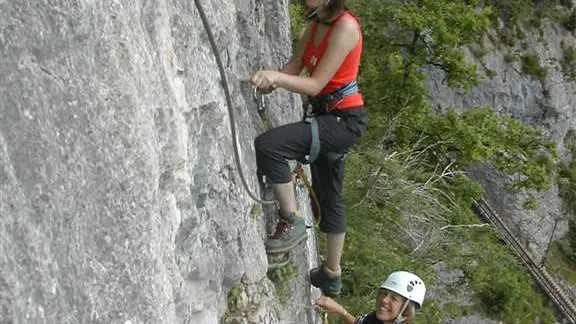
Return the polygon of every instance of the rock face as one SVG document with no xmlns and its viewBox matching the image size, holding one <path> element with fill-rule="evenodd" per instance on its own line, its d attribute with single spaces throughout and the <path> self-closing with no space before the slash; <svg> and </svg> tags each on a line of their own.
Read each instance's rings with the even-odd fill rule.
<svg viewBox="0 0 576 324">
<path fill-rule="evenodd" d="M 310 302 L 310 289 L 303 276 L 315 255 L 310 246 L 301 247 L 298 279 L 291 302 L 279 305 L 273 284 L 267 278 L 267 259 L 265 254 L 266 220 L 242 187 L 234 161 L 228 115 L 220 76 L 194 1 L 141 1 L 0 0 L 0 323 L 219 323 L 226 315 L 231 287 L 242 287 L 242 311 L 249 313 L 246 323 L 311 323 L 315 319 L 303 307 Z M 242 81 L 258 68 L 278 68 L 290 55 L 288 0 L 232 1 L 202 0 L 225 65 L 234 103 L 242 165 L 252 191 L 258 192 L 252 140 L 262 130 L 249 84 Z M 273 125 L 299 119 L 299 98 L 280 91 L 266 98 Z"/>
<path fill-rule="evenodd" d="M 450 89 L 443 81 L 443 73 L 439 71 L 432 71 L 429 83 L 431 90 L 431 99 L 434 106 L 443 109 L 453 107 L 467 109 L 480 106 L 491 106 L 502 115 L 509 115 L 524 121 L 545 132 L 549 138 L 558 143 L 558 150 L 563 158 L 570 158 L 564 144 L 572 130 L 576 129 L 576 119 L 574 115 L 576 104 L 576 83 L 567 78 L 560 64 L 565 55 L 565 49 L 576 44 L 576 38 L 557 24 L 547 22 L 542 29 L 542 35 L 536 30 L 526 31 L 526 38 L 511 48 L 486 40 L 482 46 L 485 54 L 478 58 L 469 51 L 467 56 L 469 60 L 476 63 L 492 76 L 466 94 Z M 527 211 L 522 206 L 528 194 L 515 195 L 508 193 L 503 185 L 507 179 L 502 175 L 484 166 L 478 166 L 471 169 L 471 176 L 483 185 L 487 192 L 487 199 L 508 223 L 509 227 L 521 238 L 537 260 L 542 258 L 548 245 L 556 219 L 565 219 L 565 212 L 557 188 L 552 188 L 547 192 L 534 195 L 539 202 L 537 210 Z M 540 64 L 548 72 L 542 83 L 529 75 L 522 73 L 522 64 L 519 59 L 513 62 L 507 62 L 507 58 L 514 56 L 518 57 L 527 54 L 538 55 Z M 553 235 L 555 239 L 566 234 L 567 225 L 565 221 L 560 221 Z"/>
<path fill-rule="evenodd" d="M 480 57 L 467 50 L 468 61 L 474 62 L 490 76 L 467 94 L 448 88 L 443 81 L 443 72 L 436 70 L 431 72 L 429 82 L 432 104 L 442 110 L 450 108 L 461 109 L 483 106 L 491 106 L 500 114 L 515 117 L 541 130 L 552 140 L 558 143 L 557 149 L 562 159 L 569 161 L 573 158 L 568 148 L 574 145 L 574 131 L 576 127 L 576 82 L 568 78 L 560 63 L 564 58 L 568 47 L 576 45 L 576 37 L 556 24 L 548 21 L 542 26 L 541 33 L 537 30 L 526 31 L 526 38 L 510 49 L 487 39 L 482 46 L 485 54 Z M 562 199 L 558 196 L 558 187 L 552 187 L 546 192 L 513 194 L 505 190 L 506 176 L 484 165 L 477 165 L 468 170 L 471 178 L 481 183 L 486 191 L 486 198 L 498 214 L 502 217 L 521 243 L 529 250 L 535 260 L 539 263 L 544 258 L 551 238 L 559 239 L 568 233 L 567 214 Z M 508 63 L 507 58 L 514 56 L 518 57 L 529 53 L 539 57 L 541 66 L 548 72 L 542 82 L 522 72 L 522 64 L 519 59 Z M 538 208 L 534 210 L 526 210 L 523 206 L 530 193 L 538 200 Z M 560 278 L 556 278 L 575 303 L 575 288 L 570 286 Z M 466 323 L 487 322 L 471 317 L 452 323 Z M 497 39 L 494 33 L 490 39 Z"/>
</svg>

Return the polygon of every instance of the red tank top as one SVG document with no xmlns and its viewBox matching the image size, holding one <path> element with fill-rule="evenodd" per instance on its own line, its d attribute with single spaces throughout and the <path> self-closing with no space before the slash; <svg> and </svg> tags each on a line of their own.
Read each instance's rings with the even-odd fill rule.
<svg viewBox="0 0 576 324">
<path fill-rule="evenodd" d="M 358 74 L 362 49 L 362 34 L 360 33 L 360 38 L 354 49 L 350 51 L 340 67 L 332 78 L 321 91 L 317 96 L 325 95 L 330 93 L 355 80 Z M 318 63 L 322 58 L 328 46 L 329 39 L 333 29 L 340 19 L 347 17 L 354 19 L 360 31 L 360 26 L 357 19 L 353 15 L 346 11 L 341 14 L 333 21 L 331 26 L 326 32 L 320 44 L 316 47 L 314 43 L 318 27 L 318 23 L 312 22 L 310 39 L 308 40 L 303 57 L 303 61 L 306 68 L 311 76 L 314 71 Z M 358 92 L 345 98 L 339 103 L 337 107 L 331 107 L 334 109 L 344 109 L 358 107 L 363 105 L 363 96 Z"/>
</svg>

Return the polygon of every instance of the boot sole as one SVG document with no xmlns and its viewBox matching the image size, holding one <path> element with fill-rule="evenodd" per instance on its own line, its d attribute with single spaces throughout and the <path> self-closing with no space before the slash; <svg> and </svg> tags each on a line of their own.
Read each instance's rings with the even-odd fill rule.
<svg viewBox="0 0 576 324">
<path fill-rule="evenodd" d="M 309 271 L 310 284 L 314 287 L 320 289 L 323 295 L 324 295 L 331 298 L 337 298 L 339 297 L 341 292 L 339 291 L 336 292 L 332 291 L 328 291 L 324 290 L 321 286 L 318 286 L 312 283 L 312 271 L 323 271 L 317 267 L 318 268 L 314 268 Z M 323 257 L 319 257 L 319 267 L 322 267 L 324 263 Z"/>
<path fill-rule="evenodd" d="M 285 247 L 281 248 L 270 249 L 266 249 L 266 253 L 269 254 L 273 254 L 287 252 L 291 250 L 302 242 L 302 241 L 307 240 L 307 233 L 300 238 L 293 242 L 289 245 Z"/>
<path fill-rule="evenodd" d="M 339 297 L 341 292 L 340 291 L 336 292 L 332 292 L 323 290 L 321 287 L 315 286 L 315 285 L 311 283 L 312 286 L 321 290 L 322 294 L 328 297 L 333 298 L 337 298 Z"/>
</svg>

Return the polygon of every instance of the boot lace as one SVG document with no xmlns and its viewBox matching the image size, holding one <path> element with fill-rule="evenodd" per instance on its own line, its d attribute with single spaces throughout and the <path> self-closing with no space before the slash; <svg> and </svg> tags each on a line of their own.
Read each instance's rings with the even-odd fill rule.
<svg viewBox="0 0 576 324">
<path fill-rule="evenodd" d="M 280 219 L 278 223 L 275 232 L 271 237 L 276 239 L 283 238 L 286 234 L 292 230 L 293 226 L 294 225 L 290 222 Z"/>
</svg>

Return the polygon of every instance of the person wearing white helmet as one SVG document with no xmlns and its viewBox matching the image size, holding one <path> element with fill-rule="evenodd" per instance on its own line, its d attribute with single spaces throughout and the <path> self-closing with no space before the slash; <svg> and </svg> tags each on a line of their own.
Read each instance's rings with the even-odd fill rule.
<svg viewBox="0 0 576 324">
<path fill-rule="evenodd" d="M 338 315 L 343 322 L 349 324 L 412 324 L 414 319 L 416 309 L 421 308 L 425 297 L 426 290 L 425 285 L 421 278 L 414 274 L 406 271 L 399 271 L 391 273 L 381 285 L 376 301 L 375 310 L 367 314 L 356 317 L 351 314 L 341 305 L 329 297 L 322 296 L 317 299 L 316 305 L 329 313 Z"/>
</svg>

